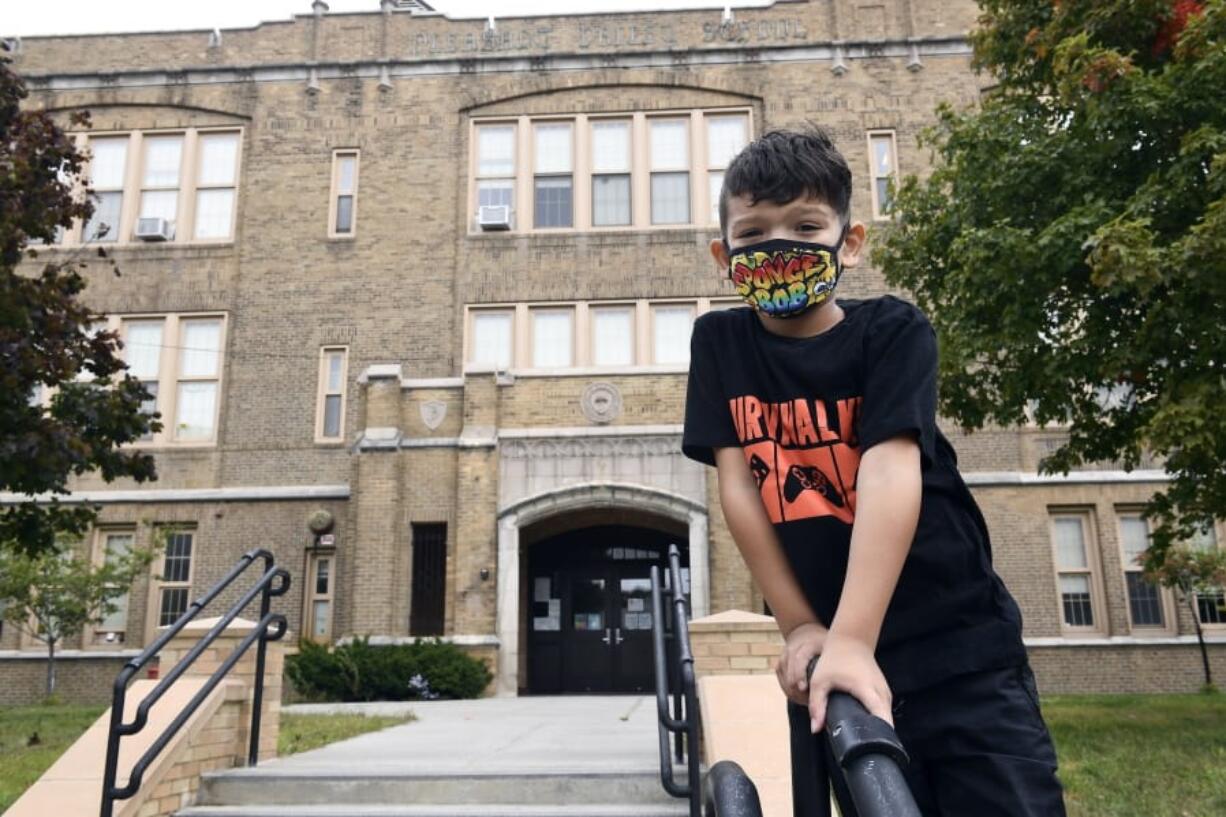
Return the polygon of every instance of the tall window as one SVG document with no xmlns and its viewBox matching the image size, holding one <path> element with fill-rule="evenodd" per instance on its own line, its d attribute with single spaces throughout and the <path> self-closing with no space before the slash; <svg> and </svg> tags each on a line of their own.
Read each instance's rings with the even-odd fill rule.
<svg viewBox="0 0 1226 817">
<path fill-rule="evenodd" d="M 441 635 L 444 629 L 446 560 L 446 523 L 412 523 L 412 579 L 410 613 L 410 635 Z"/>
<path fill-rule="evenodd" d="M 124 352 L 130 375 L 139 379 L 150 396 L 141 406 L 142 414 L 151 415 L 158 411 L 159 375 L 162 365 L 164 319 L 125 321 L 124 326 L 126 336 Z M 141 437 L 143 441 L 153 440 L 154 434 L 150 432 Z"/>
<path fill-rule="evenodd" d="M 571 366 L 573 358 L 573 309 L 540 308 L 532 310 L 532 354 L 533 366 L 537 368 L 554 368 Z"/>
<path fill-rule="evenodd" d="M 1096 625 L 1093 584 L 1094 580 L 1091 555 L 1089 549 L 1089 520 L 1085 513 L 1058 513 L 1051 516 L 1051 525 L 1063 622 L 1066 629 L 1086 631 L 1096 629 Z"/>
<path fill-rule="evenodd" d="M 220 348 L 221 320 L 217 318 L 181 320 L 181 342 L 176 408 L 175 439 L 183 441 L 200 441 L 214 439 L 218 391 Z"/>
<path fill-rule="evenodd" d="M 592 361 L 595 365 L 602 366 L 631 365 L 634 361 L 634 310 L 632 306 L 593 307 L 589 312 L 592 329 Z"/>
<path fill-rule="evenodd" d="M 510 368 L 513 349 L 512 321 L 513 313 L 509 310 L 480 310 L 471 313 L 472 334 L 470 348 L 469 363 L 491 365 L 504 369 Z"/>
<path fill-rule="evenodd" d="M 84 240 L 110 243 L 118 240 L 123 208 L 123 191 L 125 185 L 129 137 L 125 135 L 116 137 L 98 137 L 89 139 L 88 145 L 91 155 L 89 173 L 91 186 L 96 196 L 94 213 L 84 227 Z"/>
<path fill-rule="evenodd" d="M 336 237 L 345 237 L 355 235 L 359 153 L 355 150 L 334 151 L 333 158 L 332 199 L 330 210 L 330 235 Z"/>
<path fill-rule="evenodd" d="M 144 137 L 144 159 L 140 211 L 139 218 L 163 218 L 172 224 L 172 235 L 178 232 L 176 223 L 177 219 L 183 144 L 184 138 L 182 134 L 148 136 Z"/>
<path fill-rule="evenodd" d="M 1197 593 L 1197 607 L 1201 625 L 1226 625 L 1226 589 L 1219 587 L 1216 591 Z M 1208 552 L 1216 549 L 1219 545 L 1216 530 L 1211 526 L 1200 530 L 1188 544 L 1192 549 Z"/>
<path fill-rule="evenodd" d="M 707 155 L 710 213 L 711 224 L 719 224 L 719 198 L 723 183 L 725 170 L 732 160 L 748 142 L 748 117 L 744 114 L 730 114 L 707 117 Z"/>
<path fill-rule="evenodd" d="M 312 640 L 325 643 L 330 642 L 332 634 L 332 618 L 335 580 L 334 571 L 335 556 L 331 553 L 314 553 L 309 560 L 307 578 L 308 620 L 306 630 Z"/>
<path fill-rule="evenodd" d="M 570 227 L 573 223 L 573 175 L 572 127 L 570 122 L 542 122 L 535 127 L 534 225 L 538 228 Z"/>
<path fill-rule="evenodd" d="M 684 224 L 690 222 L 689 150 L 688 119 L 653 119 L 649 121 L 650 131 L 650 172 L 651 220 L 653 224 Z"/>
<path fill-rule="evenodd" d="M 624 226 L 632 224 L 631 195 L 631 121 L 627 119 L 612 120 L 593 120 L 592 125 L 592 226 Z"/>
<path fill-rule="evenodd" d="M 235 201 L 235 189 L 237 180 L 238 136 L 236 132 L 211 132 L 199 135 L 199 173 L 196 185 L 195 218 L 194 237 L 198 239 L 229 239 L 232 235 Z"/>
<path fill-rule="evenodd" d="M 319 376 L 318 411 L 316 430 L 317 441 L 335 441 L 343 439 L 344 429 L 344 415 L 345 389 L 347 378 L 347 347 L 326 347 L 321 350 L 321 359 Z"/>
<path fill-rule="evenodd" d="M 125 643 L 128 626 L 129 595 L 126 591 L 123 595 L 113 600 L 116 609 L 94 625 L 94 644 L 121 644 Z M 100 530 L 99 534 L 100 560 L 110 563 L 128 554 L 132 549 L 134 537 L 134 530 Z"/>
<path fill-rule="evenodd" d="M 516 141 L 516 126 L 512 124 L 481 125 L 477 130 L 476 146 L 477 154 L 477 176 L 476 191 L 478 207 L 487 206 L 508 206 L 513 216 L 515 211 Z"/>
<path fill-rule="evenodd" d="M 869 141 L 873 215 L 875 219 L 889 218 L 892 201 L 890 193 L 890 185 L 897 177 L 895 138 L 893 131 L 870 132 L 868 136 Z"/>
<path fill-rule="evenodd" d="M 1118 523 L 1124 573 L 1131 623 L 1134 628 L 1156 627 L 1161 628 L 1166 626 L 1161 587 L 1145 580 L 1142 573 L 1144 552 L 1150 546 L 1150 534 L 1147 520 L 1138 513 L 1129 513 L 1118 516 Z"/>
<path fill-rule="evenodd" d="M 686 363 L 689 359 L 689 343 L 694 314 L 693 306 L 686 304 L 678 305 L 661 305 L 653 308 L 653 362 L 658 364 L 677 363 Z"/>
<path fill-rule="evenodd" d="M 191 585 L 194 531 L 175 530 L 168 534 L 164 553 L 159 594 L 158 626 L 167 626 L 176 622 L 187 610 Z"/>
</svg>

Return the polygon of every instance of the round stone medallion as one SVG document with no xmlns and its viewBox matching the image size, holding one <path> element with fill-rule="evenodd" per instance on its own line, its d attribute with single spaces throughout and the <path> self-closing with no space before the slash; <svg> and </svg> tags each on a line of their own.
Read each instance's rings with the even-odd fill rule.
<svg viewBox="0 0 1226 817">
<path fill-rule="evenodd" d="M 588 421 L 597 424 L 606 424 L 612 421 L 620 414 L 622 406 L 622 399 L 619 391 L 614 384 L 606 382 L 598 382 L 587 385 L 581 397 L 581 409 Z"/>
</svg>

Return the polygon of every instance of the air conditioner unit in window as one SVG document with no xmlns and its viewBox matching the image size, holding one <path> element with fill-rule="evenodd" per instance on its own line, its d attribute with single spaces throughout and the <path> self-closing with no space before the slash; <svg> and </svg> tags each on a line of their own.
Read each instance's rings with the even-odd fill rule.
<svg viewBox="0 0 1226 817">
<path fill-rule="evenodd" d="M 168 241 L 174 237 L 174 223 L 164 218 L 138 218 L 135 232 L 135 238 L 145 241 Z"/>
<path fill-rule="evenodd" d="M 486 205 L 479 207 L 478 226 L 484 231 L 510 230 L 511 226 L 511 208 L 507 205 Z"/>
</svg>

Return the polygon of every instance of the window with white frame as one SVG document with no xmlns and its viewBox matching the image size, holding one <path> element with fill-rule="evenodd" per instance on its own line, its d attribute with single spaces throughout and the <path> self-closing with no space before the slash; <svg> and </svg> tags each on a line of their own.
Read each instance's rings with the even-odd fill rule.
<svg viewBox="0 0 1226 817">
<path fill-rule="evenodd" d="M 748 140 L 752 131 L 750 111 L 745 107 L 702 110 L 581 114 L 563 118 L 555 115 L 535 117 L 528 116 L 474 121 L 472 127 L 472 170 L 470 191 L 474 231 L 481 228 L 481 207 L 499 206 L 532 214 L 528 219 L 512 220 L 511 231 L 706 226 L 716 221 L 718 195 L 727 165 Z"/>
<path fill-rule="evenodd" d="M 306 630 L 312 640 L 324 643 L 330 642 L 335 577 L 334 573 L 335 555 L 329 552 L 311 553 L 308 566 L 307 621 Z"/>
<path fill-rule="evenodd" d="M 1052 513 L 1050 521 L 1057 573 L 1057 578 L 1063 626 L 1068 631 L 1090 631 L 1098 629 L 1095 601 L 1093 559 L 1090 547 L 1089 519 L 1087 513 L 1071 512 Z"/>
<path fill-rule="evenodd" d="M 88 139 L 90 187 L 94 190 L 94 213 L 85 224 L 83 237 L 85 241 L 112 243 L 119 239 L 126 177 L 128 146 L 131 139 L 126 135 L 121 136 L 95 137 Z"/>
<path fill-rule="evenodd" d="M 889 219 L 892 200 L 890 190 L 892 185 L 897 179 L 897 169 L 895 136 L 893 131 L 870 131 L 868 135 L 870 162 L 870 177 L 873 219 Z"/>
<path fill-rule="evenodd" d="M 1219 588 L 1215 591 L 1209 592 L 1200 592 L 1196 593 L 1197 611 L 1201 624 L 1207 626 L 1217 626 L 1226 625 L 1226 588 Z M 1211 552 L 1219 547 L 1217 532 L 1214 526 L 1208 526 L 1200 529 L 1194 537 L 1187 543 L 1191 549 L 1205 552 Z"/>
<path fill-rule="evenodd" d="M 598 366 L 627 366 L 633 364 L 635 340 L 633 305 L 618 305 L 591 308 L 589 312 L 592 333 L 591 337 L 592 363 Z"/>
<path fill-rule="evenodd" d="M 513 218 L 516 211 L 515 202 L 515 191 L 517 167 L 516 156 L 517 125 L 508 123 L 480 125 L 476 130 L 476 208 L 506 206 Z"/>
<path fill-rule="evenodd" d="M 1162 589 L 1154 583 L 1145 580 L 1143 573 L 1144 554 L 1150 543 L 1150 532 L 1148 522 L 1141 513 L 1120 513 L 1117 520 L 1130 620 L 1133 628 L 1166 628 L 1166 614 Z"/>
<path fill-rule="evenodd" d="M 653 335 L 652 340 L 653 362 L 658 364 L 689 363 L 690 337 L 694 316 L 694 307 L 689 304 L 666 304 L 653 307 L 652 312 Z"/>
<path fill-rule="evenodd" d="M 572 123 L 567 122 L 540 122 L 535 125 L 534 202 L 534 227 L 539 228 L 566 228 L 573 226 L 573 154 Z"/>
<path fill-rule="evenodd" d="M 166 220 L 170 224 L 172 236 L 178 232 L 177 222 L 184 139 L 183 134 L 165 134 L 145 137 L 139 217 L 143 219 L 153 218 Z"/>
<path fill-rule="evenodd" d="M 504 370 L 511 367 L 513 352 L 513 311 L 509 309 L 488 309 L 471 311 L 471 340 L 469 347 L 468 363 L 479 365 L 491 365 Z"/>
<path fill-rule="evenodd" d="M 574 337 L 573 327 L 574 321 L 574 308 L 538 308 L 531 311 L 532 336 L 532 364 L 534 368 L 561 368 L 573 365 Z"/>
<path fill-rule="evenodd" d="M 650 136 L 650 200 L 651 222 L 656 225 L 685 224 L 690 222 L 690 182 L 689 119 L 673 118 L 654 118 L 649 120 Z"/>
<path fill-rule="evenodd" d="M 174 436 L 176 440 L 198 442 L 214 439 L 220 369 L 220 345 L 222 322 L 218 317 L 181 319 L 181 335 L 180 360 L 178 374 Z"/>
<path fill-rule="evenodd" d="M 748 140 L 748 117 L 744 114 L 726 114 L 707 117 L 707 157 L 710 213 L 709 217 L 712 224 L 719 224 L 719 200 L 726 169 L 733 159 L 745 146 Z"/>
<path fill-rule="evenodd" d="M 125 643 L 127 637 L 129 609 L 129 593 L 125 592 L 111 602 L 115 609 L 93 625 L 93 643 L 103 645 L 117 645 Z M 100 529 L 97 534 L 98 560 L 107 563 L 111 563 L 126 556 L 133 548 L 135 533 L 134 529 Z"/>
<path fill-rule="evenodd" d="M 329 212 L 329 237 L 352 237 L 356 230 L 356 219 L 359 154 L 357 150 L 338 150 L 333 152 L 332 191 Z"/>
<path fill-rule="evenodd" d="M 187 611 L 192 582 L 193 547 L 195 531 L 191 530 L 176 529 L 167 531 L 165 535 L 165 548 L 163 552 L 158 591 L 158 612 L 157 621 L 159 627 L 172 625 Z"/>
<path fill-rule="evenodd" d="M 198 138 L 199 166 L 196 188 L 194 237 L 199 240 L 217 240 L 230 238 L 234 231 L 234 225 L 238 168 L 238 132 L 211 132 L 201 134 Z"/>
<path fill-rule="evenodd" d="M 592 165 L 592 209 L 591 218 L 593 227 L 626 226 L 632 225 L 632 190 L 631 186 L 632 158 L 632 119 L 598 119 L 591 122 Z"/>
<path fill-rule="evenodd" d="M 343 439 L 344 429 L 344 414 L 347 372 L 347 347 L 324 347 L 321 351 L 320 367 L 318 381 L 316 436 L 317 441 L 338 441 Z"/>
<path fill-rule="evenodd" d="M 123 322 L 124 352 L 129 374 L 140 380 L 150 396 L 141 404 L 141 412 L 149 416 L 159 411 L 158 399 L 162 366 L 163 341 L 165 318 L 129 320 Z M 155 437 L 151 431 L 141 437 L 141 441 L 150 441 Z"/>
</svg>

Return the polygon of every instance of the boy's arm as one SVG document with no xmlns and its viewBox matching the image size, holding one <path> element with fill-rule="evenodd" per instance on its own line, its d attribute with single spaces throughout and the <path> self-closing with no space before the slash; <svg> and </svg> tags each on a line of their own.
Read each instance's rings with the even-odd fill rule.
<svg viewBox="0 0 1226 817">
<path fill-rule="evenodd" d="M 855 520 L 852 530 L 848 568 L 839 605 L 809 685 L 809 705 L 814 733 L 823 728 L 827 697 L 832 690 L 843 690 L 853 695 L 873 714 L 892 724 L 890 690 L 877 664 L 874 655 L 884 616 L 914 536 L 919 514 L 922 491 L 920 449 L 913 436 L 895 436 L 864 451 L 858 470 Z"/>
<path fill-rule="evenodd" d="M 785 648 L 776 672 L 781 686 L 789 698 L 802 705 L 808 704 L 806 670 L 807 663 L 820 652 L 826 631 L 804 596 L 763 506 L 759 489 L 738 446 L 715 449 L 721 506 L 730 531 L 752 576 L 762 590 L 785 640 Z"/>
</svg>

